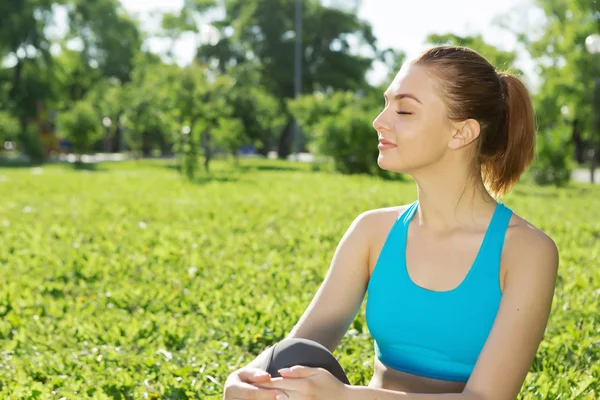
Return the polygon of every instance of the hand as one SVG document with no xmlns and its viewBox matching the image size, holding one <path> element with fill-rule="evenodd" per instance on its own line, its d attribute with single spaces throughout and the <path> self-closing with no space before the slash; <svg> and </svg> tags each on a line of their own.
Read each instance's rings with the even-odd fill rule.
<svg viewBox="0 0 600 400">
<path fill-rule="evenodd" d="M 255 368 L 251 368 L 245 367 L 234 372 L 227 378 L 224 389 L 224 395 L 223 400 L 276 400 L 277 394 L 285 394 L 280 390 L 260 388 L 254 385 L 262 383 L 269 382 L 271 376 L 265 371 Z"/>
<path fill-rule="evenodd" d="M 339 400 L 344 399 L 347 391 L 347 386 L 328 371 L 322 368 L 313 368 L 298 365 L 290 368 L 279 369 L 282 378 L 273 378 L 266 382 L 262 382 L 253 384 L 258 387 L 273 389 L 279 389 L 285 391 L 288 397 L 282 399 L 297 400 Z"/>
</svg>

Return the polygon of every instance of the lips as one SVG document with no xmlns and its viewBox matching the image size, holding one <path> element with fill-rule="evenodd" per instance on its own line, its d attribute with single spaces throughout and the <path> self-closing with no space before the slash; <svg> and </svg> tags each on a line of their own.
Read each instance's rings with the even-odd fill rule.
<svg viewBox="0 0 600 400">
<path fill-rule="evenodd" d="M 379 138 L 379 143 L 385 145 L 394 145 L 396 144 L 392 142 L 387 140 L 384 138 Z"/>
</svg>

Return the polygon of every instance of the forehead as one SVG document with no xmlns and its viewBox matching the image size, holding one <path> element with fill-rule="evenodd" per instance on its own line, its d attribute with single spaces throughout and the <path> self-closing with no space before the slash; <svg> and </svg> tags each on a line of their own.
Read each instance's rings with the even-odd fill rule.
<svg viewBox="0 0 600 400">
<path fill-rule="evenodd" d="M 399 93 L 408 93 L 414 95 L 423 103 L 439 100 L 434 89 L 432 78 L 428 75 L 423 67 L 412 64 L 404 64 L 393 80 L 385 93 L 390 100 Z"/>
</svg>

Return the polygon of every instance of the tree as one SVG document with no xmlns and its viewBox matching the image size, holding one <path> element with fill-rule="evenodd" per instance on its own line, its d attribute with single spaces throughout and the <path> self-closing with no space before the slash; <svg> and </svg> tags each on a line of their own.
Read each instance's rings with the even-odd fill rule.
<svg viewBox="0 0 600 400">
<path fill-rule="evenodd" d="M 515 20 L 505 17 L 502 21 L 503 25 L 517 34 L 520 41 L 528 50 L 536 65 L 537 74 L 541 82 L 539 91 L 535 97 L 539 128 L 557 132 L 564 132 L 553 128 L 566 123 L 570 126 L 570 132 L 566 138 L 570 140 L 574 146 L 576 160 L 580 163 L 584 161 L 585 148 L 591 148 L 592 133 L 599 130 L 593 126 L 593 116 L 600 108 L 600 104 L 594 104 L 593 82 L 600 74 L 597 58 L 585 49 L 585 40 L 588 35 L 600 31 L 600 21 L 597 16 L 600 11 L 600 4 L 594 1 L 582 0 L 537 0 L 533 3 L 542 11 L 544 16 L 541 24 L 536 30 L 519 20 Z"/>
<path fill-rule="evenodd" d="M 101 73 L 96 69 L 91 68 L 82 57 L 82 52 L 68 49 L 64 44 L 67 40 L 63 40 L 63 46 L 60 54 L 54 58 L 54 62 L 55 76 L 59 83 L 61 92 L 59 98 L 58 108 L 62 110 L 67 110 L 75 102 L 84 98 L 93 87 L 103 79 Z"/>
<path fill-rule="evenodd" d="M 84 65 L 89 69 L 97 69 L 102 77 L 112 77 L 117 79 L 123 84 L 130 80 L 136 56 L 141 49 L 142 38 L 136 23 L 123 9 L 118 0 L 69 0 L 68 11 L 70 30 L 67 39 L 77 38 L 82 41 L 83 47 L 81 54 Z"/>
<path fill-rule="evenodd" d="M 228 150 L 228 152 L 234 156 L 236 166 L 239 165 L 239 159 L 237 155 L 237 151 L 239 147 L 250 143 L 250 139 L 244 130 L 244 126 L 241 120 L 234 118 L 221 118 L 218 123 L 217 127 L 213 131 L 217 140 L 217 144 Z"/>
<path fill-rule="evenodd" d="M 19 132 L 19 125 L 18 120 L 9 113 L 0 110 L 0 150 L 1 152 L 5 141 L 13 141 L 17 139 Z"/>
<path fill-rule="evenodd" d="M 229 66 L 242 64 L 250 61 L 259 63 L 261 71 L 260 85 L 282 101 L 282 111 L 288 120 L 278 142 L 279 156 L 284 157 L 289 153 L 291 145 L 291 116 L 285 106 L 285 99 L 294 98 L 294 86 L 293 82 L 295 34 L 295 0 L 230 0 L 225 2 L 225 17 L 212 25 L 221 32 L 216 44 L 204 43 L 198 49 L 197 60 L 206 65 L 216 64 L 217 71 L 225 72 Z M 358 90 L 367 86 L 365 76 L 374 59 L 353 54 L 350 47 L 350 38 L 356 39 L 359 45 L 369 47 L 376 53 L 375 40 L 369 24 L 358 19 L 354 12 L 325 7 L 315 0 L 303 0 L 303 62 L 304 64 L 302 93 L 311 93 L 316 90 L 328 91 L 337 90 Z M 169 17 L 164 24 L 172 31 L 175 20 L 180 22 L 181 32 L 195 29 L 192 16 L 198 11 L 198 2 L 189 1 L 185 3 L 179 18 Z M 205 11 L 212 2 L 201 0 L 201 11 Z"/>
<path fill-rule="evenodd" d="M 61 4 L 61 1 L 39 0 L 0 2 L 0 59 L 10 55 L 14 61 L 14 65 L 8 74 L 0 74 L 0 85 L 7 88 L 8 95 L 5 107 L 20 123 L 19 141 L 25 151 L 33 161 L 44 161 L 45 154 L 32 124 L 36 122 L 38 107 L 42 105 L 47 107 L 55 98 L 55 85 L 51 76 L 52 58 L 50 52 L 51 41 L 46 34 L 46 29 L 53 19 L 53 5 Z"/>
<path fill-rule="evenodd" d="M 277 135 L 286 122 L 280 101 L 260 85 L 260 75 L 259 66 L 247 62 L 243 64 L 228 68 L 227 72 L 235 81 L 235 90 L 226 92 L 227 101 L 231 106 L 231 116 L 241 121 L 245 132 L 251 144 L 257 149 L 260 154 L 266 155 L 268 151 L 274 147 L 277 139 Z"/>
<path fill-rule="evenodd" d="M 176 101 L 179 119 L 184 125 L 188 126 L 192 134 L 188 137 L 187 146 L 195 157 L 196 153 L 193 149 L 202 145 L 205 159 L 204 167 L 208 173 L 209 165 L 212 158 L 212 152 L 213 148 L 211 138 L 210 129 L 216 126 L 221 115 L 229 113 L 228 105 L 223 94 L 228 92 L 227 86 L 232 83 L 228 77 L 220 76 L 210 76 L 212 82 L 209 82 L 209 70 L 193 65 L 180 70 L 177 82 L 178 94 Z M 223 84 L 220 96 L 215 95 Z M 197 128 L 202 125 L 202 130 Z"/>
<path fill-rule="evenodd" d="M 370 97 L 364 97 L 351 92 L 336 92 L 327 96 L 320 93 L 302 96 L 301 98 L 289 101 L 289 107 L 303 129 L 310 136 L 309 147 L 312 153 L 327 157 L 333 160 L 336 170 L 349 174 L 363 173 L 377 175 L 386 178 L 398 177 L 398 175 L 382 169 L 376 164 L 379 151 L 377 147 L 377 134 L 372 125 L 373 120 L 380 111 Z"/>
<path fill-rule="evenodd" d="M 104 122 L 105 118 L 108 122 L 108 126 L 106 129 L 102 147 L 103 151 L 109 152 L 118 151 L 124 144 L 122 122 L 127 109 L 131 105 L 132 97 L 116 79 L 105 79 L 100 81 L 94 86 L 90 90 L 87 97 L 96 107 L 99 114 Z"/>
<path fill-rule="evenodd" d="M 388 73 L 386 78 L 383 83 L 386 88 L 393 80 L 401 68 L 404 63 L 406 59 L 406 54 L 404 51 L 400 51 L 393 49 L 387 49 L 382 52 L 379 58 L 388 66 Z M 382 88 L 377 88 L 375 89 L 379 90 Z"/>
<path fill-rule="evenodd" d="M 78 156 L 78 161 L 81 161 L 81 155 L 87 153 L 90 149 L 93 142 L 102 136 L 102 132 L 101 119 L 94 107 L 89 101 L 82 100 L 78 102 L 67 112 L 61 115 L 59 119 L 60 132 L 60 136 L 66 138 L 72 143 L 73 149 Z"/>
<path fill-rule="evenodd" d="M 158 147 L 164 152 L 168 152 L 176 139 L 181 126 L 181 120 L 178 116 L 175 97 L 179 95 L 178 85 L 179 67 L 166 65 L 159 63 L 154 63 L 146 56 L 141 56 L 133 72 L 132 80 L 124 86 L 120 96 L 123 102 L 122 116 L 128 133 L 126 141 L 128 146 L 136 151 L 141 151 L 142 155 L 149 156 L 153 147 Z"/>
</svg>

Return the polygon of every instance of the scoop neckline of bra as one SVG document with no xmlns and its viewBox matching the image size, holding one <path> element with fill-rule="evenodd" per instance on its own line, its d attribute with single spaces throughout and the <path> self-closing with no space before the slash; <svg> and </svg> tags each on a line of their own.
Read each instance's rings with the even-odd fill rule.
<svg viewBox="0 0 600 400">
<path fill-rule="evenodd" d="M 485 233 L 474 260 L 468 270 L 465 276 L 457 286 L 451 289 L 440 291 L 429 289 L 417 284 L 410 276 L 408 269 L 406 253 L 407 245 L 408 229 L 419 205 L 418 200 L 413 203 L 411 207 L 407 212 L 406 218 L 404 219 L 402 228 L 403 230 L 402 245 L 402 268 L 405 275 L 411 286 L 412 286 L 423 292 L 436 295 L 443 295 L 452 294 L 457 292 L 464 287 L 470 278 L 472 276 L 481 256 L 483 250 L 491 234 L 491 229 L 490 229 L 497 219 L 502 203 L 498 201 L 495 207 L 494 212 L 486 229 Z"/>
</svg>

